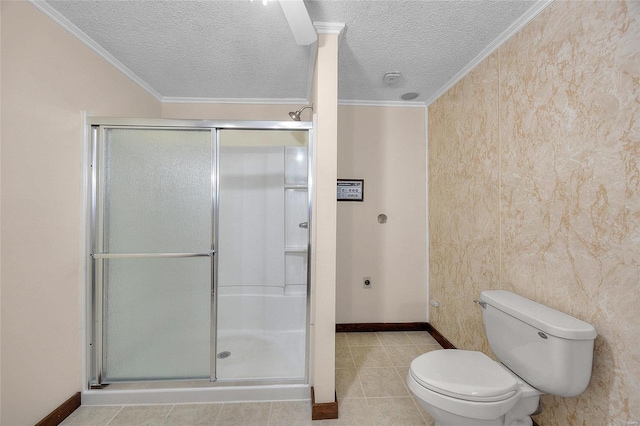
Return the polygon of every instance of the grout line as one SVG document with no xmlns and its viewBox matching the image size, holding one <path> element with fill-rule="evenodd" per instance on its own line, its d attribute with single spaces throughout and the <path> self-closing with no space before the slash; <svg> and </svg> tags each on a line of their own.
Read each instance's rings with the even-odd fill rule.
<svg viewBox="0 0 640 426">
<path fill-rule="evenodd" d="M 166 414 L 164 419 L 163 424 L 167 423 L 167 419 L 168 420 L 170 415 L 174 409 L 176 405 L 177 404 L 173 404 L 167 414 Z"/>
<path fill-rule="evenodd" d="M 389 361 L 390 365 L 394 368 L 395 371 L 395 366 L 394 366 L 390 356 L 389 355 L 385 346 L 383 344 L 382 346 L 383 350 L 386 356 Z M 386 368 L 384 367 L 377 367 L 379 368 Z M 375 368 L 377 368 L 376 367 L 372 367 Z M 397 375 L 397 370 L 396 373 Z"/>
<path fill-rule="evenodd" d="M 114 419 L 117 415 L 121 413 L 125 406 L 121 406 L 119 410 L 115 413 L 111 419 L 109 419 L 105 425 L 106 426 L 108 426 Z"/>
<path fill-rule="evenodd" d="M 217 425 L 221 414 L 224 407 L 225 403 L 222 403 L 220 409 L 217 414 L 215 419 L 213 423 L 213 425 Z"/>
<path fill-rule="evenodd" d="M 347 343 L 347 347 L 349 351 L 350 356 L 355 369 L 357 379 L 361 389 L 363 397 L 367 398 L 366 397 L 364 392 L 364 388 L 360 379 L 359 375 L 359 371 L 360 367 L 357 366 L 355 362 L 355 358 L 354 358 L 351 350 L 351 346 L 347 337 L 348 336 L 344 336 Z"/>
<path fill-rule="evenodd" d="M 409 398 L 414 399 L 412 398 L 414 397 L 405 395 L 403 396 L 388 396 L 370 397 L 364 399 L 367 399 L 389 399 Z"/>
<path fill-rule="evenodd" d="M 272 415 L 273 407 L 273 403 L 271 400 L 270 405 L 268 418 L 267 425 L 271 425 Z"/>
<path fill-rule="evenodd" d="M 365 403 L 367 407 L 367 413 L 371 422 L 371 424 L 376 425 L 372 411 L 371 407 L 369 403 L 369 398 L 365 397 Z"/>
<path fill-rule="evenodd" d="M 424 410 L 420 408 L 422 408 L 416 400 L 416 398 L 412 396 L 412 398 L 414 405 L 418 411 L 423 420 L 425 425 L 428 425 L 429 423 L 429 419 L 425 418 L 424 414 L 423 413 Z"/>
</svg>

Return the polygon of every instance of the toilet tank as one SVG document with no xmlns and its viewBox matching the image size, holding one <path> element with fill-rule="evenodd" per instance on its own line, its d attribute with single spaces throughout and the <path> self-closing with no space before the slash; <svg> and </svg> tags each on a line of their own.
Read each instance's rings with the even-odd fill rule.
<svg viewBox="0 0 640 426">
<path fill-rule="evenodd" d="M 579 395 L 585 390 L 590 380 L 593 360 L 593 348 L 596 331 L 594 327 L 583 321 L 513 293 L 501 290 L 482 291 L 479 302 L 482 309 L 484 329 L 492 350 L 497 357 L 504 365 L 532 386 L 545 393 L 567 397 Z"/>
</svg>

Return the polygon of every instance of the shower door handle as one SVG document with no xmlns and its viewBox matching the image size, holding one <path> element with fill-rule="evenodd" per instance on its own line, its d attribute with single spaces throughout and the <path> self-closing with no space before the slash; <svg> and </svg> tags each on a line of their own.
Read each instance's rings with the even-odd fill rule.
<svg viewBox="0 0 640 426">
<path fill-rule="evenodd" d="M 215 250 L 212 250 L 208 252 L 196 253 L 91 253 L 91 257 L 95 259 L 105 259 L 134 258 L 179 258 L 202 257 L 210 257 L 215 255 Z"/>
<path fill-rule="evenodd" d="M 306 229 L 308 229 L 308 222 L 303 222 L 298 224 L 299 228 Z"/>
</svg>

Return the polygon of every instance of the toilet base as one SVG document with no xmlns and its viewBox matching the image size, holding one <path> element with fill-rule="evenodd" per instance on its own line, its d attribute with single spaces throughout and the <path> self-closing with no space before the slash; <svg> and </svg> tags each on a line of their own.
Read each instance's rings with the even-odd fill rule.
<svg viewBox="0 0 640 426">
<path fill-rule="evenodd" d="M 487 420 L 470 418 L 458 415 L 445 411 L 425 402 L 419 398 L 415 398 L 423 407 L 435 420 L 435 426 L 532 426 L 533 422 L 529 415 L 536 411 L 539 400 L 539 395 L 534 395 L 521 398 L 515 406 L 504 415 L 496 419 Z"/>
<path fill-rule="evenodd" d="M 440 409 L 421 400 L 422 399 L 417 398 L 418 401 L 423 407 L 435 420 L 435 426 L 504 426 L 504 415 L 497 419 L 487 420 L 476 419 L 460 416 Z"/>
</svg>

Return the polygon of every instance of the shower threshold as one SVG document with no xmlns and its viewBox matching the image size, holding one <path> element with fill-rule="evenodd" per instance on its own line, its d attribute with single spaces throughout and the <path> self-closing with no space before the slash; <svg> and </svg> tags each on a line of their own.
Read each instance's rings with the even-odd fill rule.
<svg viewBox="0 0 640 426">
<path fill-rule="evenodd" d="M 187 380 L 183 381 L 158 381 L 118 383 L 111 384 L 102 389 L 97 390 L 89 389 L 82 392 L 82 405 L 126 405 L 159 404 L 203 403 L 228 402 L 290 401 L 306 401 L 310 399 L 310 385 L 297 383 L 281 384 L 248 384 L 244 385 L 236 381 L 228 386 L 223 383 L 206 380 Z"/>
</svg>

